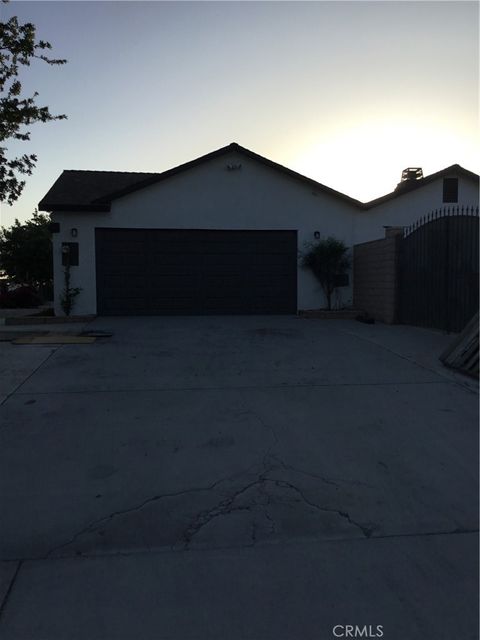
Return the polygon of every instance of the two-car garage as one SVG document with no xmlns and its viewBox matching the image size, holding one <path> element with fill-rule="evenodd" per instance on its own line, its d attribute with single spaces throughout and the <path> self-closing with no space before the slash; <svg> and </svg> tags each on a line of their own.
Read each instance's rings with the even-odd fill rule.
<svg viewBox="0 0 480 640">
<path fill-rule="evenodd" d="M 244 314 L 295 313 L 297 308 L 297 231 L 266 231 L 96 228 L 95 235 L 97 301 L 97 313 L 105 315 L 222 314 Z"/>
<path fill-rule="evenodd" d="M 73 315 L 152 315 L 296 314 L 301 310 L 320 308 L 325 302 L 321 287 L 311 270 L 300 268 L 299 257 L 310 244 L 320 237 L 332 236 L 350 245 L 359 202 L 236 144 L 232 144 L 161 173 L 76 170 L 65 170 L 39 204 L 39 210 L 51 212 L 53 240 L 55 313 L 63 316 L 62 299 L 66 285 L 65 266 L 68 258 L 70 286 L 79 291 L 74 298 Z M 351 288 L 344 287 L 336 302 L 339 306 L 351 304 Z"/>
</svg>

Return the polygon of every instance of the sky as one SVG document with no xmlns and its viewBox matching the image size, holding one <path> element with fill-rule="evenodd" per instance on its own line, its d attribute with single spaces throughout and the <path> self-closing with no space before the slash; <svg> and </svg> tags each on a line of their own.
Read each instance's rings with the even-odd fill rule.
<svg viewBox="0 0 480 640">
<path fill-rule="evenodd" d="M 53 113 L 68 115 L 67 120 L 31 126 L 31 142 L 5 143 L 10 154 L 37 153 L 38 164 L 21 197 L 14 205 L 0 204 L 0 226 L 30 218 L 36 206 L 64 169 L 77 169 L 162 172 L 233 142 L 364 202 L 393 191 L 405 167 L 423 167 L 424 176 L 456 163 L 479 174 L 479 7 L 478 2 L 442 1 L 224 2 L 87 1 L 81 2 L 11 2 L 0 5 L 2 22 L 14 15 L 37 26 L 37 37 L 53 44 L 52 56 L 68 59 L 68 64 L 56 68 L 37 61 L 20 72 L 26 94 L 38 90 L 38 105 L 48 105 Z"/>
</svg>

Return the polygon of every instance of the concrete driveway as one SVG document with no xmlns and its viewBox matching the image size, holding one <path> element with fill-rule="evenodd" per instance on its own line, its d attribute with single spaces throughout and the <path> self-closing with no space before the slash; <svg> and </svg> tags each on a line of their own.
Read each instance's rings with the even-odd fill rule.
<svg viewBox="0 0 480 640">
<path fill-rule="evenodd" d="M 90 345 L 67 345 L 55 348 L 0 343 L 3 370 L 0 441 L 1 515 L 0 553 L 4 563 L 0 637 L 10 639 L 209 638 L 294 639 L 352 637 L 348 627 L 389 639 L 476 638 L 477 572 L 478 400 L 474 385 L 442 368 L 436 359 L 451 337 L 417 328 L 362 325 L 353 321 L 320 321 L 287 317 L 97 318 L 88 329 L 111 330 L 114 335 Z"/>
</svg>

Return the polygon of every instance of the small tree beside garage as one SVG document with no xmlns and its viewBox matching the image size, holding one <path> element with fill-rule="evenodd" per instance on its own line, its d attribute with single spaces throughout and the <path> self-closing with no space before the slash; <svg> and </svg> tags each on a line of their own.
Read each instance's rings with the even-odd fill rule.
<svg viewBox="0 0 480 640">
<path fill-rule="evenodd" d="M 326 297 L 328 310 L 331 310 L 332 295 L 337 287 L 346 285 L 346 278 L 348 270 L 351 265 L 351 260 L 348 254 L 348 247 L 341 241 L 333 237 L 328 237 L 310 245 L 300 259 L 303 267 L 310 269 L 321 285 Z"/>
</svg>

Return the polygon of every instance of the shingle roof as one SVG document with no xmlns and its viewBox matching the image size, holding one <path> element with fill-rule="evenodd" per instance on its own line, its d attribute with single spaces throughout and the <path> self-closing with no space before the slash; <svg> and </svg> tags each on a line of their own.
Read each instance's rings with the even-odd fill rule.
<svg viewBox="0 0 480 640">
<path fill-rule="evenodd" d="M 109 203 L 97 203 L 96 201 L 101 198 L 107 193 L 133 187 L 135 185 L 159 174 L 151 173 L 117 172 L 111 171 L 64 170 L 48 192 L 41 201 L 38 206 L 40 210 L 52 211 L 56 210 L 71 211 L 87 210 L 92 211 L 108 211 L 110 207 Z"/>
<path fill-rule="evenodd" d="M 369 209 L 387 200 L 398 197 L 409 191 L 416 189 L 446 174 L 456 173 L 478 181 L 478 176 L 457 164 L 424 178 L 414 181 L 406 188 L 397 189 L 391 193 L 366 203 L 361 202 L 251 151 L 234 142 L 227 146 L 161 173 L 137 173 L 129 172 L 65 170 L 40 202 L 38 208 L 43 211 L 110 211 L 111 202 L 115 199 L 163 180 L 212 159 L 233 151 L 239 152 L 293 178 L 302 182 L 311 188 L 343 200 L 361 209 Z"/>
<path fill-rule="evenodd" d="M 355 206 L 361 206 L 360 202 L 342 193 L 328 187 L 253 152 L 235 143 L 231 144 L 201 157 L 161 173 L 135 173 L 65 170 L 37 206 L 43 211 L 109 211 L 112 200 L 160 181 L 187 170 L 206 161 L 220 156 L 232 151 L 239 152 L 306 184 L 311 188 L 328 193 L 333 196 L 344 200 Z"/>
</svg>

